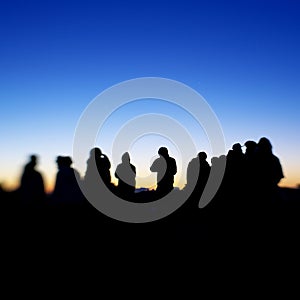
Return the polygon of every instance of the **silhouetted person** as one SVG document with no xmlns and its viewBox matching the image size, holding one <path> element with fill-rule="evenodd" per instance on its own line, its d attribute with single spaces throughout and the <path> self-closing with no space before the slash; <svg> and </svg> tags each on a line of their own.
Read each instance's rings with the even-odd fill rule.
<svg viewBox="0 0 300 300">
<path fill-rule="evenodd" d="M 174 176 L 177 172 L 177 167 L 175 159 L 169 156 L 167 147 L 163 147 L 159 148 L 158 153 L 160 157 L 155 160 L 150 168 L 151 172 L 157 172 L 157 187 L 156 192 L 161 195 L 164 195 L 170 192 L 173 188 L 174 180 Z"/>
<path fill-rule="evenodd" d="M 281 164 L 278 158 L 272 152 L 272 146 L 270 142 L 266 137 L 262 137 L 259 141 L 257 146 L 256 157 L 256 167 L 257 175 L 256 173 L 257 185 L 258 189 L 264 197 L 269 197 L 273 198 L 279 196 L 277 195 L 278 189 L 278 184 L 283 177 L 284 177 Z"/>
<path fill-rule="evenodd" d="M 29 205 L 40 205 L 45 198 L 45 193 L 44 184 L 42 176 L 35 168 L 37 164 L 37 155 L 30 155 L 30 161 L 25 165 L 23 173 L 21 177 L 20 193 L 22 204 Z"/>
<path fill-rule="evenodd" d="M 210 171 L 210 166 L 206 159 L 207 159 L 207 154 L 203 151 L 198 153 L 197 157 L 193 158 L 189 163 L 187 169 L 187 188 L 195 189 L 192 193 L 192 197 L 195 197 L 199 201 L 201 195 L 204 189 L 208 179 Z"/>
<path fill-rule="evenodd" d="M 282 228 L 280 228 L 283 224 L 283 220 L 282 201 L 278 184 L 283 177 L 284 177 L 280 161 L 272 152 L 272 146 L 270 142 L 266 137 L 262 137 L 258 142 L 254 155 L 253 163 L 254 169 L 253 185 L 249 192 L 246 194 L 250 203 L 249 208 L 251 215 L 248 219 L 252 221 L 250 229 L 251 233 L 255 232 L 255 237 L 260 238 L 264 240 L 272 234 L 276 234 L 273 237 L 277 235 Z"/>
<path fill-rule="evenodd" d="M 242 170 L 243 172 L 244 162 L 244 155 L 242 151 L 241 144 L 239 143 L 235 143 L 232 147 L 232 149 L 228 151 L 226 168 L 229 172 L 229 176 L 232 176 L 231 180 L 235 180 L 241 178 Z"/>
<path fill-rule="evenodd" d="M 96 148 L 91 149 L 89 158 L 87 161 L 87 168 L 84 180 L 90 185 L 98 184 L 98 176 L 100 176 L 104 184 L 106 184 L 109 188 L 111 185 L 111 176 L 110 172 L 111 164 L 108 158 L 105 154 L 102 153 L 101 149 L 96 147 Z"/>
<path fill-rule="evenodd" d="M 181 209 L 182 210 L 182 214 L 187 222 L 191 222 L 193 219 L 193 222 L 197 221 L 200 213 L 199 206 L 199 201 L 207 182 L 209 175 L 211 167 L 207 161 L 207 156 L 205 152 L 199 152 L 196 157 L 192 158 L 187 167 L 187 182 L 185 187 L 183 191 L 188 199 L 184 204 Z"/>
<path fill-rule="evenodd" d="M 227 202 L 231 204 L 236 208 L 236 204 L 237 206 L 241 200 L 242 190 L 243 192 L 244 186 L 243 188 L 244 182 L 244 166 L 245 162 L 244 154 L 241 147 L 241 143 L 235 143 L 232 147 L 228 152 L 226 159 L 226 167 L 225 172 L 224 181 L 226 192 Z"/>
<path fill-rule="evenodd" d="M 52 196 L 57 203 L 64 204 L 75 204 L 82 201 L 83 197 L 80 190 L 78 182 L 81 180 L 80 175 L 77 170 L 71 167 L 72 159 L 68 156 L 58 156 L 56 161 L 58 168 L 54 190 Z"/>
<path fill-rule="evenodd" d="M 130 163 L 130 156 L 128 152 L 125 152 L 122 156 L 122 163 L 118 165 L 115 172 L 115 176 L 118 180 L 118 190 L 121 196 L 123 195 L 126 198 L 132 196 L 135 190 L 136 178 L 136 170 L 135 166 Z"/>
<path fill-rule="evenodd" d="M 257 143 L 255 141 L 249 140 L 244 143 L 246 144 L 244 144 L 246 148 L 245 153 L 245 158 L 251 158 L 255 156 L 257 148 Z"/>
</svg>

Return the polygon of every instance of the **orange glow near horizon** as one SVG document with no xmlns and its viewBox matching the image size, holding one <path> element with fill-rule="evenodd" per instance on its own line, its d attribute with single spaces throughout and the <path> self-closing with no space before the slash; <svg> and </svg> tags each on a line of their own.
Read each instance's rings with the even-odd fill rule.
<svg viewBox="0 0 300 300">
<path fill-rule="evenodd" d="M 281 187 L 294 188 L 298 188 L 300 181 L 300 177 L 298 174 L 297 170 L 293 169 L 294 170 L 285 170 L 285 178 L 282 179 L 278 185 Z M 7 191 L 11 191 L 16 190 L 19 186 L 19 180 L 15 178 L 14 180 L 10 178 L 5 179 L 0 182 L 2 188 Z M 43 175 L 45 185 L 45 189 L 46 193 L 51 194 L 53 191 L 55 183 L 56 174 L 47 175 L 47 176 Z M 156 185 L 151 182 L 146 183 L 146 182 L 142 180 L 143 184 L 137 184 L 136 188 L 147 188 L 151 190 L 156 189 Z M 176 178 L 180 178 L 179 173 L 175 178 L 174 186 L 181 189 L 186 185 L 181 177 L 181 182 Z M 117 186 L 119 181 L 112 176 L 112 183 Z"/>
</svg>

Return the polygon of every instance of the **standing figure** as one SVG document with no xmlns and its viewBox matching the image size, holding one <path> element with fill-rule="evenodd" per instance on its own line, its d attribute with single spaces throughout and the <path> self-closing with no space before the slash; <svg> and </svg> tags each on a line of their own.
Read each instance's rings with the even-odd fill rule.
<svg viewBox="0 0 300 300">
<path fill-rule="evenodd" d="M 115 172 L 115 176 L 118 180 L 118 189 L 121 196 L 124 195 L 125 198 L 133 194 L 135 190 L 136 178 L 136 170 L 135 166 L 130 163 L 130 156 L 128 152 L 125 152 L 122 156 L 122 163 L 118 165 Z"/>
<path fill-rule="evenodd" d="M 26 205 L 40 205 L 45 198 L 45 193 L 44 184 L 42 176 L 35 168 L 37 164 L 37 160 L 38 160 L 36 155 L 30 155 L 30 161 L 25 165 L 23 173 L 21 177 L 20 194 L 21 198 L 21 202 Z"/>
<path fill-rule="evenodd" d="M 83 197 L 78 183 L 81 179 L 78 171 L 71 167 L 72 163 L 71 157 L 67 156 L 58 156 L 56 161 L 58 168 L 54 190 L 52 196 L 53 199 L 57 201 L 57 203 L 64 204 L 68 203 L 71 204 L 75 204 L 82 201 Z"/>
<path fill-rule="evenodd" d="M 151 172 L 157 172 L 157 190 L 156 188 L 157 193 L 161 195 L 165 195 L 169 193 L 173 188 L 174 180 L 174 176 L 177 172 L 177 167 L 175 159 L 169 156 L 167 147 L 162 147 L 158 149 L 158 153 L 160 157 L 155 160 L 150 168 Z"/>
<path fill-rule="evenodd" d="M 96 148 L 91 149 L 89 158 L 87 161 L 87 168 L 84 180 L 87 184 L 92 186 L 96 184 L 97 185 L 99 181 L 99 175 L 106 186 L 110 187 L 111 183 L 111 176 L 110 172 L 111 164 L 108 158 L 105 154 L 102 153 L 101 149 L 96 147 Z"/>
<path fill-rule="evenodd" d="M 199 200 L 206 185 L 207 181 L 209 177 L 211 167 L 210 166 L 206 159 L 207 159 L 207 154 L 203 151 L 198 153 L 198 155 L 189 162 L 187 170 L 187 188 L 189 189 L 193 189 L 192 196 L 194 196 Z"/>
<path fill-rule="evenodd" d="M 278 184 L 283 177 L 284 177 L 281 164 L 279 159 L 273 154 L 272 150 L 272 146 L 270 142 L 266 137 L 262 137 L 259 141 L 257 145 L 256 158 L 256 170 L 257 190 L 265 197 L 269 198 L 273 198 L 277 196 L 278 188 Z"/>
<path fill-rule="evenodd" d="M 224 179 L 224 183 L 226 191 L 226 195 L 227 200 L 228 208 L 231 207 L 237 209 L 237 207 L 241 202 L 241 194 L 243 193 L 244 189 L 245 182 L 244 178 L 245 164 L 245 159 L 241 144 L 236 142 L 228 152 L 226 159 L 226 165 Z"/>
<path fill-rule="evenodd" d="M 227 178 L 229 181 L 230 188 L 240 184 L 242 184 L 242 174 L 244 170 L 244 153 L 242 152 L 242 148 L 240 143 L 235 143 L 229 151 L 228 150 L 226 165 L 226 174 Z"/>
</svg>

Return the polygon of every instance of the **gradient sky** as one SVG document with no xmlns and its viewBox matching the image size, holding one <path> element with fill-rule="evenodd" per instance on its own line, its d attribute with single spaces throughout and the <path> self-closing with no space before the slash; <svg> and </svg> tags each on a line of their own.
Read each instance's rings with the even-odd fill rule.
<svg viewBox="0 0 300 300">
<path fill-rule="evenodd" d="M 39 169 L 43 174 L 48 190 L 52 189 L 56 171 L 56 155 L 72 155 L 73 137 L 76 125 L 84 109 L 100 92 L 122 81 L 140 77 L 163 77 L 180 81 L 193 88 L 204 97 L 216 114 L 223 128 L 227 150 L 236 142 L 242 143 L 250 139 L 257 140 L 264 135 L 271 139 L 274 153 L 280 158 L 286 178 L 282 180 L 281 185 L 295 187 L 300 181 L 300 100 L 300 0 L 207 1 L 43 1 L 6 1 L 0 2 L 0 93 L 1 105 L 0 116 L 1 132 L 0 181 L 7 189 L 16 187 L 24 165 L 30 154 L 37 153 L 40 157 Z M 132 160 L 141 174 L 145 172 L 159 145 L 165 143 L 170 149 L 171 155 L 178 159 L 176 147 L 164 138 L 154 135 L 134 143 L 131 150 Z M 187 124 L 187 129 L 195 139 L 198 150 L 210 151 L 207 141 L 191 129 L 192 124 Z M 186 116 L 177 114 L 176 108 L 169 108 L 169 114 L 183 124 L 189 123 Z M 100 148 L 110 156 L 109 143 L 101 140 Z M 124 108 L 114 120 L 122 120 L 122 114 L 127 117 L 131 110 Z M 155 113 L 163 109 L 163 105 L 157 104 Z M 117 128 L 120 122 L 114 121 L 111 126 Z M 84 174 L 83 166 L 79 171 Z"/>
</svg>

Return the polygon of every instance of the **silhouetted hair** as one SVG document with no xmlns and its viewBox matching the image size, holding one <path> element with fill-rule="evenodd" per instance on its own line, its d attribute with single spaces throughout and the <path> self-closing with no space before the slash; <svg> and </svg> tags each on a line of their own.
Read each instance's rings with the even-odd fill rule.
<svg viewBox="0 0 300 300">
<path fill-rule="evenodd" d="M 100 156 L 102 153 L 101 149 L 97 147 L 93 148 L 90 150 L 90 156 Z"/>
<path fill-rule="evenodd" d="M 265 137 L 263 137 L 259 140 L 258 145 L 259 149 L 263 151 L 270 152 L 272 151 L 272 145 L 270 141 Z"/>
<path fill-rule="evenodd" d="M 59 167 L 70 167 L 72 164 L 73 163 L 71 157 L 67 156 L 58 156 L 56 160 L 57 163 Z"/>
<path fill-rule="evenodd" d="M 207 158 L 207 154 L 203 151 L 202 151 L 198 153 L 198 156 L 200 160 L 206 160 Z"/>
<path fill-rule="evenodd" d="M 236 151 L 241 151 L 241 144 L 239 143 L 235 143 L 232 147 L 233 150 Z"/>
<path fill-rule="evenodd" d="M 30 159 L 31 162 L 36 164 L 37 160 L 37 155 L 32 155 L 31 154 Z"/>
<path fill-rule="evenodd" d="M 130 162 L 130 156 L 128 152 L 125 152 L 122 156 L 122 162 Z"/>
<path fill-rule="evenodd" d="M 244 146 L 245 146 L 250 149 L 255 149 L 257 147 L 257 143 L 255 141 L 249 140 L 245 142 Z"/>
<path fill-rule="evenodd" d="M 164 157 L 166 157 L 170 154 L 168 154 L 168 149 L 165 147 L 160 147 L 158 151 L 158 154 Z"/>
</svg>

